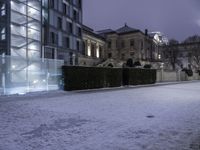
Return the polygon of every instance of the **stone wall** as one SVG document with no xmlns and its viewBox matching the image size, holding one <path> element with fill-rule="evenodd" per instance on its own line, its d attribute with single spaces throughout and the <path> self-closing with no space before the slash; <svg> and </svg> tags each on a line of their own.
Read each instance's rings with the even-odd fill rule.
<svg viewBox="0 0 200 150">
<path fill-rule="evenodd" d="M 168 82 L 183 81 L 189 81 L 196 80 L 200 80 L 200 77 L 198 73 L 194 73 L 192 77 L 188 77 L 186 73 L 181 71 L 174 71 L 162 70 L 164 71 L 160 70 L 157 70 L 157 82 Z"/>
</svg>

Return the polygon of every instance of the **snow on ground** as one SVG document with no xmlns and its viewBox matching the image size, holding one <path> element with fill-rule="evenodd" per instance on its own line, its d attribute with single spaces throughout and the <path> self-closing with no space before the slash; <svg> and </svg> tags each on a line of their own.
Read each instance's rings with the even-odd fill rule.
<svg viewBox="0 0 200 150">
<path fill-rule="evenodd" d="M 77 93 L 65 92 L 60 91 L 38 95 L 34 94 L 23 96 L 0 97 L 0 150 L 200 150 L 200 82 L 195 83 L 186 83 L 182 84 L 161 86 L 126 89 L 121 89 L 110 91 L 98 91 Z"/>
</svg>

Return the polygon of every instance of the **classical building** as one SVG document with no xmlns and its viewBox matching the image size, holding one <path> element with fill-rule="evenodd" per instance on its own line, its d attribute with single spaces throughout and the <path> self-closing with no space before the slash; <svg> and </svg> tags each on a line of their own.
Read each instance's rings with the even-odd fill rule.
<svg viewBox="0 0 200 150">
<path fill-rule="evenodd" d="M 125 61 L 124 62 L 131 58 L 134 61 L 138 61 L 149 62 L 154 61 L 159 59 L 158 57 L 159 55 L 156 47 L 157 45 L 149 35 L 147 30 L 146 29 L 144 33 L 138 29 L 133 29 L 135 28 L 129 27 L 126 23 L 124 26 L 116 30 L 107 29 L 105 30 L 98 31 L 98 33 L 106 38 L 106 42 L 105 57 L 107 59 L 112 59 L 120 61 Z"/>
<path fill-rule="evenodd" d="M 105 45 L 106 43 L 105 38 L 104 38 L 98 34 L 94 32 L 94 30 L 86 26 L 83 26 L 83 51 L 82 55 L 79 56 L 79 65 L 84 66 L 96 66 L 104 60 L 105 56 Z"/>
<path fill-rule="evenodd" d="M 22 59 L 41 58 L 45 58 L 60 59 L 65 60 L 65 64 L 73 64 L 73 58 L 77 58 L 82 49 L 82 26 L 82 0 L 16 0 L 0 0 L 0 55 L 2 54 L 21 57 Z"/>
</svg>

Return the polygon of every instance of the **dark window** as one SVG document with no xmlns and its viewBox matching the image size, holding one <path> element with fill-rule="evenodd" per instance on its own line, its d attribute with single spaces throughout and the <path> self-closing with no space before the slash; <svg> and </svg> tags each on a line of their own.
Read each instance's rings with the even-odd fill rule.
<svg viewBox="0 0 200 150">
<path fill-rule="evenodd" d="M 63 37 L 64 41 L 63 41 L 65 49 L 66 48 L 70 48 L 70 38 L 68 37 Z"/>
<path fill-rule="evenodd" d="M 192 53 L 188 53 L 188 57 L 191 58 L 192 57 Z"/>
<path fill-rule="evenodd" d="M 102 46 L 99 46 L 99 57 L 102 58 L 103 58 L 103 50 Z"/>
<path fill-rule="evenodd" d="M 55 4 L 54 0 L 50 0 L 50 7 L 53 8 L 54 8 Z"/>
<path fill-rule="evenodd" d="M 130 56 L 132 57 L 136 54 L 134 52 L 130 52 Z"/>
<path fill-rule="evenodd" d="M 135 40 L 133 39 L 131 40 L 130 41 L 130 45 L 132 48 L 135 44 Z"/>
<path fill-rule="evenodd" d="M 69 23 L 70 22 L 66 21 L 66 30 L 69 34 Z"/>
<path fill-rule="evenodd" d="M 111 48 L 112 46 L 112 41 L 108 41 L 108 48 Z"/>
<path fill-rule="evenodd" d="M 125 46 L 125 42 L 123 40 L 121 43 L 121 48 L 124 48 Z"/>
<path fill-rule="evenodd" d="M 78 0 L 78 7 L 81 8 L 82 8 L 82 0 Z"/>
<path fill-rule="evenodd" d="M 77 49 L 79 52 L 80 48 L 80 43 L 77 39 L 76 45 L 77 43 Z"/>
<path fill-rule="evenodd" d="M 67 14 L 67 6 L 64 2 L 63 4 L 63 13 L 66 14 Z"/>
<path fill-rule="evenodd" d="M 108 53 L 108 58 L 112 58 L 112 53 Z"/>
<path fill-rule="evenodd" d="M 58 17 L 58 28 L 61 29 L 62 29 L 62 18 L 60 17 Z"/>
<path fill-rule="evenodd" d="M 181 53 L 180 52 L 179 57 L 183 57 L 183 53 Z"/>
<path fill-rule="evenodd" d="M 144 44 L 142 40 L 141 43 L 141 49 L 143 49 Z"/>
<path fill-rule="evenodd" d="M 82 53 L 84 56 L 86 53 L 86 45 L 84 40 L 82 43 L 83 50 Z"/>
<path fill-rule="evenodd" d="M 94 57 L 95 57 L 95 44 L 91 44 L 91 56 Z"/>
<path fill-rule="evenodd" d="M 78 16 L 77 18 L 78 14 L 76 10 L 73 10 L 73 16 L 74 20 L 78 21 L 77 20 Z"/>
<path fill-rule="evenodd" d="M 64 55 L 62 54 L 58 54 L 58 59 L 63 60 L 64 60 Z"/>
<path fill-rule="evenodd" d="M 55 33 L 53 32 L 51 32 L 51 43 L 53 43 L 54 45 L 55 41 Z"/>
<path fill-rule="evenodd" d="M 58 36 L 53 32 L 50 33 L 51 39 L 50 37 L 51 40 L 52 45 L 53 44 L 57 44 L 57 42 Z"/>
<path fill-rule="evenodd" d="M 124 60 L 125 58 L 125 54 L 121 54 L 121 59 Z"/>
<path fill-rule="evenodd" d="M 47 49 L 49 48 L 45 49 L 44 58 L 53 59 L 55 58 L 54 49 Z"/>
<path fill-rule="evenodd" d="M 72 35 L 73 33 L 73 24 L 71 23 L 69 23 L 69 31 Z"/>
<path fill-rule="evenodd" d="M 78 36 L 82 37 L 80 36 L 82 36 L 82 31 L 80 27 L 78 27 Z"/>
<path fill-rule="evenodd" d="M 68 36 L 66 39 L 66 47 L 69 48 L 70 48 L 70 38 Z"/>
<path fill-rule="evenodd" d="M 70 15 L 70 9 L 69 5 L 66 5 L 66 13 L 69 17 Z"/>
</svg>

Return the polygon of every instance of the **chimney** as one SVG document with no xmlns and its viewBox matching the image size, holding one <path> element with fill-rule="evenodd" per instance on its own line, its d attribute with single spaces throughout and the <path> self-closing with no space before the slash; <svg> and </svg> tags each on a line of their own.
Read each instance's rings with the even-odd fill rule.
<svg viewBox="0 0 200 150">
<path fill-rule="evenodd" d="M 148 36 L 148 29 L 145 29 L 145 35 Z"/>
<path fill-rule="evenodd" d="M 127 27 L 127 23 L 125 21 L 125 27 Z"/>
</svg>

